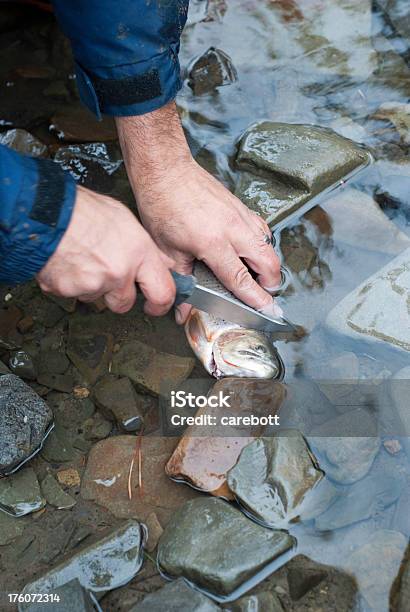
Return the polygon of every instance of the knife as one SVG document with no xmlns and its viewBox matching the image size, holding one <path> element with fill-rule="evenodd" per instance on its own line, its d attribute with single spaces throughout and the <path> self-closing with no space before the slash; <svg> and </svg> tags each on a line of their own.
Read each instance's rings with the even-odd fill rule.
<svg viewBox="0 0 410 612">
<path fill-rule="evenodd" d="M 172 274 L 176 287 L 176 299 L 175 304 L 188 303 L 215 316 L 238 324 L 245 328 L 249 328 L 265 332 L 293 332 L 295 329 L 293 325 L 283 317 L 275 317 L 264 314 L 249 306 L 238 299 L 222 285 L 209 269 L 202 262 L 197 262 L 194 271 L 194 275 L 182 275 L 172 270 Z"/>
</svg>

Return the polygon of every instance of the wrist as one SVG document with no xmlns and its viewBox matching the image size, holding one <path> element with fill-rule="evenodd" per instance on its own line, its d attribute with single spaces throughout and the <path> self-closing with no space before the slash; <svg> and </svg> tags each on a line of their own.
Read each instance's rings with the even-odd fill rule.
<svg viewBox="0 0 410 612">
<path fill-rule="evenodd" d="M 172 174 L 180 173 L 181 177 L 188 166 L 192 165 L 193 159 L 185 137 L 175 103 L 171 103 L 160 109 L 140 116 L 124 117 L 115 118 L 121 147 L 127 171 L 131 184 L 136 195 L 150 186 L 154 182 L 160 181 Z"/>
</svg>

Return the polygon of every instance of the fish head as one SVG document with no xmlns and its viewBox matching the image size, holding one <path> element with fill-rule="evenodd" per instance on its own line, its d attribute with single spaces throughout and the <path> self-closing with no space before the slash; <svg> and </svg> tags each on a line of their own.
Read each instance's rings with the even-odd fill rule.
<svg viewBox="0 0 410 612">
<path fill-rule="evenodd" d="M 254 330 L 238 328 L 226 332 L 220 335 L 215 341 L 213 347 L 213 357 L 216 377 L 227 376 L 251 377 L 260 378 L 279 378 L 282 372 L 282 365 L 274 348 L 269 342 L 265 335 Z"/>
</svg>

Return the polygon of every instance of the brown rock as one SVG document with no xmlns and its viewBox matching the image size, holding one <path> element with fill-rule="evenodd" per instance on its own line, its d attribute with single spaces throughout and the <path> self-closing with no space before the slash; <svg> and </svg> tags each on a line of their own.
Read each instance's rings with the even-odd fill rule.
<svg viewBox="0 0 410 612">
<path fill-rule="evenodd" d="M 81 481 L 79 473 L 76 469 L 72 468 L 66 468 L 68 469 L 61 470 L 56 474 L 58 482 L 64 486 L 71 487 L 75 487 L 80 485 Z"/>
<path fill-rule="evenodd" d="M 12 304 L 7 308 L 0 309 L 0 348 L 11 349 L 17 348 L 21 343 L 21 337 L 16 328 L 18 323 L 23 317 L 23 313 L 16 305 Z"/>
<path fill-rule="evenodd" d="M 142 491 L 139 487 L 139 472 L 137 448 L 138 440 L 134 435 L 111 437 L 96 444 L 90 452 L 85 472 L 82 481 L 81 494 L 84 499 L 93 501 L 108 509 L 111 513 L 120 518 L 138 517 L 144 521 L 154 511 L 162 525 L 166 524 L 174 510 L 180 506 L 187 500 L 197 495 L 194 491 L 181 487 L 167 479 L 164 468 L 175 443 L 171 438 L 149 437 L 141 437 L 141 455 L 142 459 L 141 472 Z M 128 483 L 131 463 L 134 458 L 134 463 L 131 476 L 131 499 L 129 498 Z"/>
<path fill-rule="evenodd" d="M 163 532 L 163 529 L 158 519 L 156 514 L 153 512 L 146 517 L 145 524 L 148 530 L 148 538 L 145 547 L 148 552 L 152 552 L 156 547 L 161 536 Z"/>
<path fill-rule="evenodd" d="M 56 133 L 57 137 L 64 142 L 105 142 L 112 141 L 117 139 L 117 134 L 114 122 L 111 117 L 105 117 L 102 121 L 98 121 L 87 109 L 82 106 L 68 108 L 54 115 L 51 120 L 50 130 Z"/>
<path fill-rule="evenodd" d="M 255 438 L 263 435 L 264 428 L 259 426 L 247 429 L 237 426 L 215 428 L 207 434 L 205 426 L 193 426 L 188 428 L 166 466 L 166 474 L 172 478 L 183 480 L 197 488 L 212 494 L 229 498 L 233 497 L 226 483 L 226 474 L 236 463 L 242 449 Z M 286 391 L 283 384 L 270 380 L 252 379 L 234 379 L 228 378 L 217 382 L 208 394 L 215 395 L 222 391 L 224 395 L 231 395 L 231 402 L 230 414 L 237 416 L 256 415 L 273 415 L 277 413 L 285 397 Z M 196 416 L 203 415 L 220 416 L 221 409 L 206 407 L 197 411 Z"/>
<path fill-rule="evenodd" d="M 161 389 L 168 385 L 173 389 L 177 388 L 190 374 L 195 364 L 195 360 L 192 358 L 181 357 L 174 355 L 157 351 L 151 347 L 139 341 L 134 341 L 123 344 L 118 352 L 114 355 L 112 365 L 112 373 L 129 378 L 144 391 L 159 396 Z"/>
<path fill-rule="evenodd" d="M 75 386 L 73 390 L 73 394 L 76 399 L 84 399 L 88 398 L 90 394 L 90 390 L 88 388 L 80 386 Z"/>
<path fill-rule="evenodd" d="M 34 324 L 34 320 L 32 316 L 31 315 L 27 315 L 22 319 L 18 322 L 17 327 L 18 331 L 23 334 L 27 333 L 28 332 L 33 328 Z"/>
</svg>

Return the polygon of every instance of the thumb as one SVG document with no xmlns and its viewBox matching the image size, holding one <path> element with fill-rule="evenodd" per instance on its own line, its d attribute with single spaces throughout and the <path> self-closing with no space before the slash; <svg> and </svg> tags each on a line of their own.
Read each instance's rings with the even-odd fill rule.
<svg viewBox="0 0 410 612">
<path fill-rule="evenodd" d="M 174 257 L 175 263 L 173 269 L 177 272 L 181 274 L 188 275 L 192 274 L 194 260 L 192 256 L 186 255 L 181 253 Z M 192 308 L 191 304 L 183 303 L 175 307 L 175 320 L 178 325 L 183 325 L 188 318 Z"/>
</svg>

